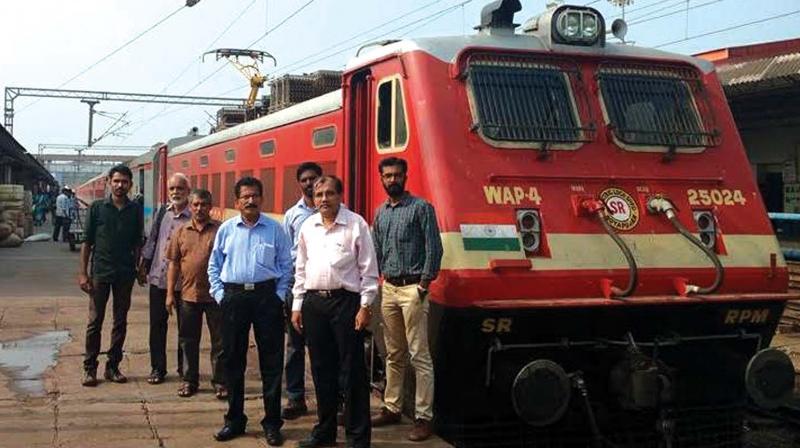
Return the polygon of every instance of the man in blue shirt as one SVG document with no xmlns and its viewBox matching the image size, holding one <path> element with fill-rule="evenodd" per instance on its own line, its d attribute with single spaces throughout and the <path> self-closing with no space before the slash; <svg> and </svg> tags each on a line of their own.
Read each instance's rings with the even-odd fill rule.
<svg viewBox="0 0 800 448">
<path fill-rule="evenodd" d="M 292 420 L 306 414 L 308 410 L 305 399 L 305 337 L 290 324 L 288 328 L 289 338 L 286 351 L 286 364 L 285 368 L 288 402 L 282 413 L 283 419 Z M 316 211 L 313 199 L 313 184 L 322 174 L 322 168 L 314 162 L 304 162 L 297 167 L 296 178 L 302 194 L 300 200 L 292 207 L 285 212 L 283 223 L 284 229 L 292 241 L 292 259 L 293 265 L 296 258 L 298 237 L 301 227 L 308 217 L 312 216 Z M 292 299 L 291 295 L 285 299 L 290 311 Z"/>
<path fill-rule="evenodd" d="M 288 290 L 292 273 L 291 242 L 281 225 L 260 212 L 263 190 L 262 182 L 252 177 L 244 177 L 237 182 L 234 189 L 240 216 L 228 220 L 221 225 L 215 238 L 208 269 L 211 294 L 221 307 L 223 315 L 223 362 L 229 389 L 228 406 L 224 427 L 214 436 L 217 441 L 227 441 L 244 433 L 247 421 L 244 411 L 244 381 L 250 329 L 252 324 L 257 346 L 261 373 L 265 416 L 261 422 L 269 446 L 280 446 L 284 441 L 280 431 L 283 421 L 280 414 L 281 385 L 283 365 L 284 325 L 284 298 Z"/>
</svg>

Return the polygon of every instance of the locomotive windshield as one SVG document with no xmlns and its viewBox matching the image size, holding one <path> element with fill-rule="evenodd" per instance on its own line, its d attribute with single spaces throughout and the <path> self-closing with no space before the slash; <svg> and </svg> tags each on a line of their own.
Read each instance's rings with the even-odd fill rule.
<svg viewBox="0 0 800 448">
<path fill-rule="evenodd" d="M 698 83 L 687 71 L 657 70 L 618 68 L 602 68 L 598 74 L 598 78 L 604 106 L 612 129 L 618 140 L 630 145 L 681 147 L 702 147 L 715 145 L 715 134 L 707 132 L 697 108 L 697 100 L 691 88 Z"/>
<path fill-rule="evenodd" d="M 523 142 L 568 143 L 583 141 L 585 136 L 579 122 L 565 72 L 557 66 L 532 62 L 514 61 L 477 61 L 470 64 L 468 74 L 468 85 L 472 96 L 473 112 L 476 124 L 487 139 L 503 142 Z"/>
</svg>

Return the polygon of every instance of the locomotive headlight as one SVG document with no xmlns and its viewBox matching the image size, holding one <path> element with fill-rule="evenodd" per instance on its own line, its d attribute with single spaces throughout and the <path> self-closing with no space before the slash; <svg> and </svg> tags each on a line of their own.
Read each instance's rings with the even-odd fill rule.
<svg viewBox="0 0 800 448">
<path fill-rule="evenodd" d="M 596 36 L 597 32 L 597 19 L 594 15 L 590 14 L 585 14 L 583 17 L 583 26 L 582 31 L 583 37 L 587 38 L 592 39 Z"/>
<path fill-rule="evenodd" d="M 536 210 L 517 210 L 517 221 L 524 250 L 529 253 L 534 254 L 538 252 L 541 246 L 541 222 L 539 212 Z"/>
<path fill-rule="evenodd" d="M 716 245 L 717 230 L 714 217 L 711 211 L 694 211 L 694 217 L 699 234 L 700 239 L 703 244 L 710 249 L 714 249 Z"/>
<path fill-rule="evenodd" d="M 594 44 L 599 36 L 600 26 L 602 20 L 594 10 L 588 9 L 578 9 L 568 8 L 559 12 L 555 20 L 555 28 L 563 43 Z"/>
</svg>

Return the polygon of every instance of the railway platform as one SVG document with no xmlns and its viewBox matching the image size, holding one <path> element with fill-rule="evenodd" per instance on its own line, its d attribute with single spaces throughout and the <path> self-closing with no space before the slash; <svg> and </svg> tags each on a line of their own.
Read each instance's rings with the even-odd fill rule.
<svg viewBox="0 0 800 448">
<path fill-rule="evenodd" d="M 151 386 L 145 381 L 149 372 L 148 333 L 148 309 L 146 289 L 136 285 L 130 312 L 124 360 L 120 368 L 130 379 L 127 384 L 114 384 L 103 380 L 95 389 L 80 386 L 85 328 L 88 310 L 87 297 L 78 288 L 76 282 L 78 254 L 70 251 L 66 243 L 38 242 L 11 249 L 0 249 L 0 447 L 108 447 L 267 447 L 258 421 L 262 416 L 256 351 L 251 349 L 246 378 L 246 410 L 251 419 L 247 435 L 226 443 L 215 442 L 211 435 L 221 427 L 226 404 L 214 398 L 207 375 L 210 370 L 208 333 L 204 334 L 201 352 L 201 391 L 190 399 L 177 397 L 179 381 L 174 371 L 176 331 L 174 317 L 170 322 L 168 356 L 170 372 L 165 383 Z M 406 437 L 412 423 L 405 419 L 402 425 L 373 429 L 373 447 L 416 447 L 435 448 L 449 446 L 439 439 L 433 438 L 421 443 L 409 442 Z M 284 425 L 285 446 L 293 447 L 308 434 L 315 420 L 313 413 Z M 107 348 L 110 335 L 110 316 L 106 317 L 103 336 L 103 349 Z M 315 409 L 315 399 L 309 373 L 307 375 L 309 408 Z M 340 428 L 338 446 L 344 446 L 344 433 Z M 372 397 L 373 412 L 378 409 L 379 399 Z"/>
</svg>

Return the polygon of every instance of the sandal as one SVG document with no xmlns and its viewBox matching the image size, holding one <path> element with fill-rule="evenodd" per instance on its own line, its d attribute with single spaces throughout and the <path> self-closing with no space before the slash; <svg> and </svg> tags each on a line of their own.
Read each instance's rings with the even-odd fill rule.
<svg viewBox="0 0 800 448">
<path fill-rule="evenodd" d="M 215 397 L 219 400 L 226 400 L 228 397 L 228 391 L 226 387 L 221 385 L 214 385 L 215 395 Z"/>
<path fill-rule="evenodd" d="M 164 382 L 164 375 L 161 374 L 153 371 L 147 379 L 147 382 L 152 385 L 155 385 L 160 384 Z"/>
<path fill-rule="evenodd" d="M 184 382 L 178 390 L 178 396 L 186 398 L 193 396 L 197 391 L 197 387 L 190 383 Z"/>
</svg>

